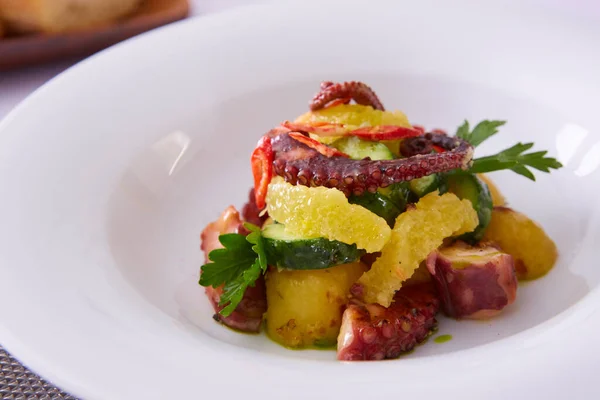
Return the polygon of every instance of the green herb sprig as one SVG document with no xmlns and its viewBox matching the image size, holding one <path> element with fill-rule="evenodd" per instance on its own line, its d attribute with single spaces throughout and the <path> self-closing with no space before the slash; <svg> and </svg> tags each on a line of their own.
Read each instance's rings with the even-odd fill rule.
<svg viewBox="0 0 600 400">
<path fill-rule="evenodd" d="M 469 123 L 466 119 L 463 124 L 457 130 L 456 136 L 470 143 L 474 147 L 476 147 L 483 142 L 498 132 L 498 128 L 506 123 L 506 121 L 484 120 L 475 126 L 471 132 Z"/>
<path fill-rule="evenodd" d="M 550 169 L 560 169 L 563 165 L 553 157 L 546 157 L 547 151 L 541 151 L 526 153 L 525 152 L 533 147 L 534 143 L 517 143 L 517 144 L 496 154 L 474 159 L 472 167 L 468 170 L 473 173 L 484 173 L 502 170 L 510 170 L 529 179 L 535 181 L 535 176 L 529 168 L 533 168 L 543 172 L 550 172 Z M 457 130 L 456 136 L 468 142 L 475 147 L 494 135 L 498 132 L 498 128 L 504 125 L 506 121 L 496 121 L 484 120 L 475 126 L 471 132 L 468 121 L 465 121 Z"/>
<path fill-rule="evenodd" d="M 260 227 L 245 222 L 244 227 L 251 232 L 246 236 L 239 234 L 224 234 L 219 236 L 219 241 L 224 247 L 210 252 L 208 257 L 211 262 L 202 266 L 199 284 L 204 287 L 211 286 L 216 288 L 224 284 L 223 291 L 220 298 L 219 306 L 225 306 L 219 313 L 227 318 L 233 312 L 242 299 L 247 288 L 254 285 L 256 281 L 267 269 L 267 263 L 263 240 Z"/>
</svg>

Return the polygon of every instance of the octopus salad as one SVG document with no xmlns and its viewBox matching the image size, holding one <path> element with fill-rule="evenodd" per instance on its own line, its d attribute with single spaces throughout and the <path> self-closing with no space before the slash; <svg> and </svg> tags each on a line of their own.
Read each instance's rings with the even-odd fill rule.
<svg viewBox="0 0 600 400">
<path fill-rule="evenodd" d="M 530 151 L 534 143 L 518 143 L 493 155 L 476 157 L 476 147 L 496 134 L 505 121 L 484 120 L 472 127 L 466 120 L 453 134 L 412 124 L 401 111 L 387 111 L 373 89 L 361 82 L 324 83 L 309 104 L 310 110 L 291 121 L 284 121 L 261 137 L 249 158 L 255 183 L 241 212 L 230 206 L 201 233 L 201 248 L 205 255 L 199 281 L 214 309 L 214 320 L 238 331 L 258 333 L 262 328 L 276 342 L 293 349 L 337 346 L 337 359 L 347 361 L 392 359 L 411 350 L 438 329 L 437 313 L 456 319 L 492 319 L 516 300 L 519 282 L 544 276 L 554 265 L 558 256 L 556 245 L 539 224 L 512 208 L 488 176 L 492 171 L 509 170 L 534 181 L 533 169 L 547 173 L 563 166 L 544 151 Z"/>
</svg>

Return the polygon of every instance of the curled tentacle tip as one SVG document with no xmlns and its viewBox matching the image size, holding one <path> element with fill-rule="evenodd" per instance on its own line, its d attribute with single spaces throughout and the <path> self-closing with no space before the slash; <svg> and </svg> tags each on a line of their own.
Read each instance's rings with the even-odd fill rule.
<svg viewBox="0 0 600 400">
<path fill-rule="evenodd" d="M 372 88 L 361 82 L 355 82 L 355 81 L 339 83 L 328 82 L 321 83 L 321 89 L 309 103 L 310 110 L 315 111 L 323 108 L 335 100 L 351 98 L 358 104 L 367 105 L 379 110 L 384 110 L 384 107 Z"/>
</svg>

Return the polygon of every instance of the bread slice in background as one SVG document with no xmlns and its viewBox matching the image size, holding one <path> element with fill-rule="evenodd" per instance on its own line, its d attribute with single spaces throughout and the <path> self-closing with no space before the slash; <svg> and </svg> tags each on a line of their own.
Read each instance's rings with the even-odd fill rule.
<svg viewBox="0 0 600 400">
<path fill-rule="evenodd" d="M 143 0 L 0 0 L 0 13 L 8 30 L 13 33 L 21 34 L 38 32 L 47 33 L 71 32 L 99 27 L 111 24 L 133 13 L 139 6 Z"/>
</svg>

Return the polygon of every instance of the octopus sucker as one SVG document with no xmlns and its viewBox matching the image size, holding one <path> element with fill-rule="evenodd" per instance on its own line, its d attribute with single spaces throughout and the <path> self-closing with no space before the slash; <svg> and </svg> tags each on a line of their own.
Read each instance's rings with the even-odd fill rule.
<svg viewBox="0 0 600 400">
<path fill-rule="evenodd" d="M 314 174 L 312 182 L 313 182 L 315 186 L 322 186 L 326 181 L 326 176 L 325 176 L 321 173 L 318 172 Z"/>
<path fill-rule="evenodd" d="M 314 97 L 309 104 L 311 112 L 324 108 L 333 101 L 341 99 L 345 101 L 350 97 L 358 104 L 370 106 L 378 110 L 384 110 L 384 106 L 375 93 L 369 86 L 361 82 L 352 81 L 340 83 L 325 82 L 321 83 L 320 91 Z"/>
<path fill-rule="evenodd" d="M 357 196 L 361 196 L 364 192 L 364 188 L 359 186 L 358 186 L 353 189 L 353 194 Z"/>
<path fill-rule="evenodd" d="M 308 185 L 309 181 L 309 174 L 311 173 L 303 170 L 297 176 L 298 185 L 299 184 L 306 186 L 310 186 Z"/>
</svg>

